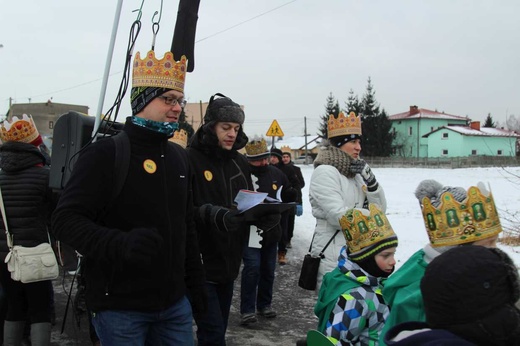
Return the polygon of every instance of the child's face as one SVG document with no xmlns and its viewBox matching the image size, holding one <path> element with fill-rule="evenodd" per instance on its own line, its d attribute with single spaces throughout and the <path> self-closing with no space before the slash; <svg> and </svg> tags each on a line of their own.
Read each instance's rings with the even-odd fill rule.
<svg viewBox="0 0 520 346">
<path fill-rule="evenodd" d="M 376 255 L 375 257 L 375 261 L 379 268 L 383 271 L 388 273 L 389 274 L 393 272 L 394 267 L 396 263 L 394 256 L 396 251 L 396 247 L 392 247 L 384 250 Z"/>
</svg>

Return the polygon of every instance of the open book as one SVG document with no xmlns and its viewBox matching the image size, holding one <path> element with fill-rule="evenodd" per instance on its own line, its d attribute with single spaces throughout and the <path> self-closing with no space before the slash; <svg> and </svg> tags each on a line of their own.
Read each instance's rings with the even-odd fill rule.
<svg viewBox="0 0 520 346">
<path fill-rule="evenodd" d="M 295 202 L 287 203 L 283 203 L 280 198 L 280 195 L 282 187 L 281 186 L 277 193 L 277 199 L 269 197 L 267 193 L 251 191 L 252 190 L 240 190 L 234 200 L 237 205 L 237 210 L 241 213 L 243 213 L 247 221 L 255 220 L 264 215 L 283 212 L 295 206 Z"/>
</svg>

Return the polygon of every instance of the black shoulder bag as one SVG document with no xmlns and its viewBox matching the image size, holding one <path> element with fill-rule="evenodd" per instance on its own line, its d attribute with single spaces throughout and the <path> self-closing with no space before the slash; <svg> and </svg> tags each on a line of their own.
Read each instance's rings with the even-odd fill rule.
<svg viewBox="0 0 520 346">
<path fill-rule="evenodd" d="M 300 274 L 298 282 L 299 287 L 308 290 L 315 290 L 317 283 L 317 276 L 320 263 L 322 258 L 324 258 L 324 253 L 326 249 L 339 232 L 337 229 L 334 234 L 329 240 L 323 249 L 319 254 L 318 257 L 313 257 L 311 254 L 312 244 L 314 239 L 315 233 L 313 236 L 308 252 L 304 257 Z"/>
</svg>

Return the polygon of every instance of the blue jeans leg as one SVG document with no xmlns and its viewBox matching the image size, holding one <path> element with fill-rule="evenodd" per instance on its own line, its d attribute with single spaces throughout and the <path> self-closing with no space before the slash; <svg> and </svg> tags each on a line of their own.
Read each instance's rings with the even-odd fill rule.
<svg viewBox="0 0 520 346">
<path fill-rule="evenodd" d="M 267 307 L 270 307 L 272 302 L 273 288 L 277 258 L 277 243 L 273 243 L 262 247 L 261 251 L 260 274 L 258 285 L 258 290 L 256 302 L 257 309 L 261 310 Z"/>
<path fill-rule="evenodd" d="M 190 346 L 194 345 L 192 330 L 192 313 L 190 304 L 187 298 L 184 297 L 168 308 L 164 310 L 156 312 L 146 312 L 126 310 L 109 310 L 93 313 L 92 322 L 98 335 L 102 345 L 128 345 L 132 346 L 153 345 L 186 345 Z"/>
<path fill-rule="evenodd" d="M 241 275 L 241 293 L 240 297 L 241 301 L 240 306 L 240 314 L 249 313 L 254 313 L 256 305 L 257 289 L 260 280 L 261 254 L 262 250 L 260 249 L 246 246 L 243 255 L 243 267 Z"/>
<path fill-rule="evenodd" d="M 215 346 L 225 346 L 225 335 L 227 328 L 234 287 L 234 283 L 232 280 L 231 282 L 220 284 L 206 282 L 208 293 L 208 310 L 206 314 L 200 315 L 195 315 L 195 319 L 197 324 L 197 346 L 204 346 L 208 345 Z"/>
</svg>

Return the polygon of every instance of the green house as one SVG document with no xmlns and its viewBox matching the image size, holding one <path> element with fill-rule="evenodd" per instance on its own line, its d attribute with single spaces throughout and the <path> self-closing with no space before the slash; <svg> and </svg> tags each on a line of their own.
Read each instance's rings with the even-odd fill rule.
<svg viewBox="0 0 520 346">
<path fill-rule="evenodd" d="M 389 116 L 392 126 L 392 130 L 395 134 L 394 147 L 394 155 L 405 157 L 429 157 L 428 139 L 425 135 L 445 126 L 467 126 L 469 119 L 465 117 L 438 112 L 414 106 L 410 106 L 410 111 Z"/>
<path fill-rule="evenodd" d="M 507 156 L 512 157 L 516 156 L 516 143 L 519 136 L 513 131 L 495 128 L 481 127 L 479 121 L 471 122 L 470 126 L 445 126 L 435 130 L 423 136 L 427 140 L 428 156 L 432 158 L 439 157 L 462 157 L 482 155 L 489 156 Z"/>
<path fill-rule="evenodd" d="M 502 129 L 481 127 L 479 121 L 472 121 L 467 117 L 457 116 L 421 108 L 411 105 L 409 111 L 389 116 L 395 136 L 394 145 L 394 156 L 424 158 L 483 156 L 515 156 L 517 151 L 517 140 L 519 136 L 515 132 Z"/>
</svg>

